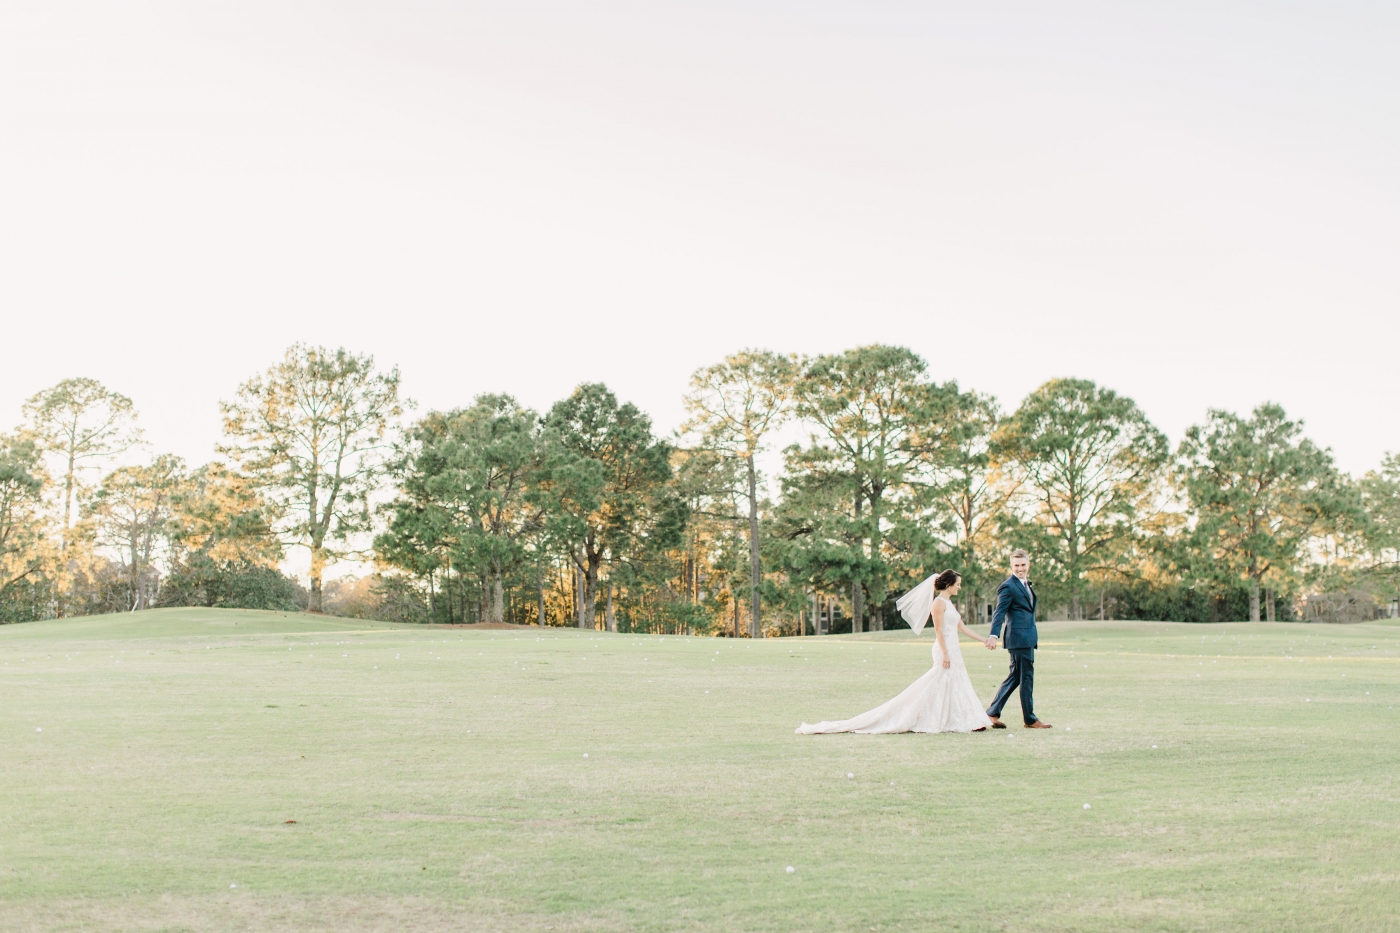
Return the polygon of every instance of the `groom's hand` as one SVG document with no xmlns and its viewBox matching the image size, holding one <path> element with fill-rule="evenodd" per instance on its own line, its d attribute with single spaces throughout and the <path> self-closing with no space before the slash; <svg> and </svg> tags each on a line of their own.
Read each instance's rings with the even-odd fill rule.
<svg viewBox="0 0 1400 933">
<path fill-rule="evenodd" d="M 984 643 L 986 648 L 990 650 L 995 650 L 997 645 L 997 639 L 993 636 L 989 636 Z"/>
</svg>

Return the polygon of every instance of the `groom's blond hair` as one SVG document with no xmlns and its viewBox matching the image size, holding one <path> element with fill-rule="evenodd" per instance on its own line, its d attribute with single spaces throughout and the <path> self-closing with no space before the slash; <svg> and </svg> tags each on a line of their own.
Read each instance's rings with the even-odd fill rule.
<svg viewBox="0 0 1400 933">
<path fill-rule="evenodd" d="M 1021 559 L 1029 560 L 1029 556 L 1028 552 L 1018 547 L 1017 549 L 1013 550 L 1009 556 L 1010 560 Z"/>
</svg>

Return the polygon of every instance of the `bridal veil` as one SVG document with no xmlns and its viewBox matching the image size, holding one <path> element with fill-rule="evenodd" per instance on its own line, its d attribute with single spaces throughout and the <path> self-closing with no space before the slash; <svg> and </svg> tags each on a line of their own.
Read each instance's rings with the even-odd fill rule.
<svg viewBox="0 0 1400 933">
<path fill-rule="evenodd" d="M 897 600 L 896 607 L 917 636 L 930 618 L 935 597 L 935 582 L 939 574 L 935 574 L 930 576 Z"/>
</svg>

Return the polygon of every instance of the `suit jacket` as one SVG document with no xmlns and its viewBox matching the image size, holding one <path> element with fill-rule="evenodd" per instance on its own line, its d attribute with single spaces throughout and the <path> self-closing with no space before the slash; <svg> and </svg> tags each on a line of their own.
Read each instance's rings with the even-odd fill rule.
<svg viewBox="0 0 1400 933">
<path fill-rule="evenodd" d="M 1006 632 L 1002 639 L 1007 650 L 1038 648 L 1038 634 L 1035 622 L 1035 610 L 1037 602 L 1033 589 L 1012 575 L 1000 585 L 991 630 L 993 638 L 1001 635 L 1002 626 L 1006 625 Z"/>
</svg>

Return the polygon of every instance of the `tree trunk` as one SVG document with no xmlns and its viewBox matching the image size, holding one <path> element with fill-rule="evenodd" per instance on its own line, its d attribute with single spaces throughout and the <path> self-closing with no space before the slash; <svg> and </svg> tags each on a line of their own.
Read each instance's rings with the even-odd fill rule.
<svg viewBox="0 0 1400 933">
<path fill-rule="evenodd" d="M 1260 622 L 1260 603 L 1259 584 L 1257 579 L 1251 579 L 1250 604 L 1250 622 Z"/>
<path fill-rule="evenodd" d="M 1082 607 L 1079 595 L 1077 591 L 1071 593 L 1071 598 L 1069 615 L 1072 620 L 1082 620 Z"/>
<path fill-rule="evenodd" d="M 585 628 L 584 613 L 583 581 L 584 577 L 582 569 L 575 567 L 574 574 L 575 612 L 576 613 L 577 627 L 581 629 Z"/>
<path fill-rule="evenodd" d="M 884 592 L 884 580 L 877 575 L 872 591 L 872 596 L 874 603 L 869 612 L 868 630 L 874 632 L 883 631 L 882 599 Z M 878 529 L 879 521 L 875 503 L 872 503 L 872 520 L 875 530 L 872 534 L 870 544 L 870 558 L 873 566 L 881 550 L 881 543 Z"/>
<path fill-rule="evenodd" d="M 545 605 L 545 592 L 543 584 L 543 572 L 542 567 L 537 567 L 537 584 L 538 606 L 538 625 L 542 628 L 547 625 Z"/>
<path fill-rule="evenodd" d="M 504 608 L 503 575 L 499 566 L 494 566 L 491 576 L 491 598 L 490 619 L 492 623 L 500 624 L 504 622 Z"/>
<path fill-rule="evenodd" d="M 312 543 L 311 550 L 310 589 L 307 612 L 322 613 L 322 577 L 325 561 L 322 549 L 318 544 Z"/>
<path fill-rule="evenodd" d="M 129 611 L 135 612 L 140 602 L 140 571 L 139 554 L 137 542 L 133 540 L 130 547 L 130 569 L 129 578 L 130 600 Z"/>
<path fill-rule="evenodd" d="M 860 583 L 854 583 L 852 593 L 852 634 L 860 633 L 862 629 L 863 617 L 863 591 Z M 860 521 L 862 513 L 863 499 L 861 493 L 857 491 L 854 504 L 855 525 L 859 535 Z M 860 534 L 857 544 L 857 552 L 864 556 L 864 535 Z"/>
<path fill-rule="evenodd" d="M 71 508 L 75 478 L 75 450 L 71 445 L 68 452 L 67 470 L 65 476 L 64 510 L 63 525 L 60 541 L 60 554 L 66 554 L 69 541 L 69 534 L 71 527 Z"/>
<path fill-rule="evenodd" d="M 751 603 L 750 636 L 754 638 L 761 638 L 761 565 L 756 475 L 754 457 L 751 452 L 747 459 L 749 499 L 749 524 Z"/>
<path fill-rule="evenodd" d="M 1271 587 L 1266 593 L 1266 615 L 1267 621 L 1271 623 L 1276 621 L 1276 615 L 1275 592 Z"/>
<path fill-rule="evenodd" d="M 580 628 L 596 629 L 596 610 L 598 575 L 598 565 L 590 560 L 587 567 L 582 576 L 583 584 L 583 595 Z"/>
<path fill-rule="evenodd" d="M 605 628 L 609 632 L 615 633 L 617 630 L 614 612 L 613 593 L 613 586 L 610 579 L 606 584 Z"/>
</svg>

